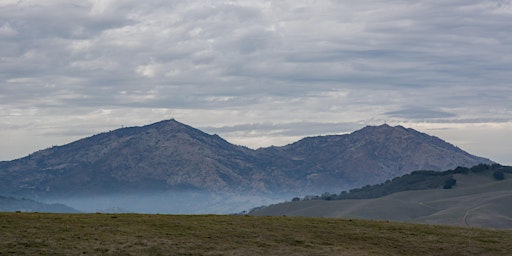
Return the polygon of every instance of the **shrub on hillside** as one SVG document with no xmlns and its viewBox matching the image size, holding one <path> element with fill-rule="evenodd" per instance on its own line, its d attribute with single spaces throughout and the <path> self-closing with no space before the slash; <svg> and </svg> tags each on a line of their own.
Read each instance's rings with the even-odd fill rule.
<svg viewBox="0 0 512 256">
<path fill-rule="evenodd" d="M 490 169 L 491 167 L 491 166 L 484 164 L 481 164 L 474 166 L 470 168 L 472 172 L 476 173 L 485 171 Z"/>
<path fill-rule="evenodd" d="M 460 174 L 458 173 L 462 174 L 466 174 L 469 173 L 470 169 L 466 167 L 463 167 L 459 166 L 453 170 L 453 173 Z"/>
<path fill-rule="evenodd" d="M 504 172 L 500 171 L 496 171 L 493 173 L 493 177 L 497 180 L 503 180 L 505 179 Z"/>
<path fill-rule="evenodd" d="M 446 180 L 444 185 L 443 188 L 446 189 L 450 189 L 456 184 L 456 180 L 454 178 L 450 178 Z"/>
</svg>

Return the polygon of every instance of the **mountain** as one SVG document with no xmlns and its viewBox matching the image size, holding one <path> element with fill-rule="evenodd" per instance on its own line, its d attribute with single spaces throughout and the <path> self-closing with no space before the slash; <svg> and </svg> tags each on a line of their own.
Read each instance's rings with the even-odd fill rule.
<svg viewBox="0 0 512 256">
<path fill-rule="evenodd" d="M 231 144 L 217 135 L 211 135 L 172 119 L 144 126 L 123 128 L 89 137 L 61 146 L 57 146 L 36 152 L 17 160 L 0 162 L 0 194 L 32 197 L 67 196 L 79 196 L 132 193 L 159 191 L 198 191 L 250 193 L 312 193 L 326 191 L 336 191 L 367 184 L 374 184 L 419 169 L 439 170 L 461 166 L 471 166 L 481 163 L 493 163 L 490 160 L 472 155 L 435 137 L 399 126 L 393 127 L 386 125 L 366 127 L 351 134 L 310 137 L 282 147 L 271 147 L 254 150 Z"/>
<path fill-rule="evenodd" d="M 494 164 L 492 165 L 478 165 L 471 168 L 461 168 L 435 173 L 424 171 L 414 172 L 381 184 L 373 186 L 367 186 L 337 195 L 331 195 L 325 194 L 321 196 L 309 197 L 301 200 L 296 198 L 290 202 L 280 203 L 256 209 L 249 214 L 264 216 L 300 216 L 333 217 L 384 220 L 433 224 L 444 224 L 473 227 L 496 228 L 512 229 L 512 167 Z M 446 187 L 447 180 L 452 180 L 451 185 Z"/>
<path fill-rule="evenodd" d="M 334 189 L 357 187 L 369 184 L 375 184 L 417 170 L 445 170 L 459 166 L 468 167 L 481 163 L 492 164 L 490 160 L 472 155 L 436 137 L 432 136 L 399 126 L 393 127 L 385 124 L 380 126 L 369 126 L 347 135 L 336 135 L 309 137 L 283 147 L 274 147 L 261 149 L 257 151 L 268 162 L 267 166 L 277 169 L 282 176 L 305 177 L 300 185 L 312 190 L 319 187 Z"/>
<path fill-rule="evenodd" d="M 37 194 L 102 194 L 174 189 L 179 190 L 210 190 L 221 191 L 227 189 L 243 190 L 252 186 L 248 182 L 256 169 L 252 162 L 257 162 L 252 155 L 252 151 L 244 147 L 233 145 L 216 135 L 209 135 L 196 129 L 173 120 L 168 120 L 141 127 L 124 128 L 79 140 L 63 146 L 58 146 L 39 151 L 21 159 L 0 163 L 0 191 L 4 193 L 26 195 Z"/>
<path fill-rule="evenodd" d="M 79 211 L 77 210 L 62 204 L 49 204 L 38 202 L 28 199 L 22 199 L 11 197 L 0 196 L 0 212 L 17 212 L 15 211 L 24 212 L 43 212 L 66 213 L 78 213 Z"/>
</svg>

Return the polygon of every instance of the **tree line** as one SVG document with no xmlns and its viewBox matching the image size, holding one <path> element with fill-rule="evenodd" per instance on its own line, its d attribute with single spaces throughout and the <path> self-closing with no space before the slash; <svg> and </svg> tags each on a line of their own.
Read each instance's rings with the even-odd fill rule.
<svg viewBox="0 0 512 256">
<path fill-rule="evenodd" d="M 457 182 L 453 175 L 458 174 L 481 173 L 488 173 L 496 180 L 504 180 L 507 173 L 512 174 L 512 166 L 503 166 L 499 164 L 480 164 L 469 168 L 467 167 L 458 167 L 452 170 L 440 171 L 425 170 L 413 171 L 412 173 L 391 179 L 379 184 L 373 185 L 367 185 L 360 188 L 356 188 L 346 191 L 342 191 L 338 194 L 326 192 L 320 195 L 309 195 L 302 198 L 296 197 L 291 201 L 310 200 L 334 200 L 357 199 L 367 199 L 376 198 L 402 191 L 433 189 L 451 189 L 455 186 Z"/>
</svg>

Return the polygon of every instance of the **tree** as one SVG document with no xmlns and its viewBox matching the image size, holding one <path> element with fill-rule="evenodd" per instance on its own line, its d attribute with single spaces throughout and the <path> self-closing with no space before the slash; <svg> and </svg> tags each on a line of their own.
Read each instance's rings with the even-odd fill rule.
<svg viewBox="0 0 512 256">
<path fill-rule="evenodd" d="M 458 173 L 467 174 L 470 170 L 469 168 L 465 167 L 458 166 L 458 167 L 454 169 L 453 173 Z"/>
<path fill-rule="evenodd" d="M 328 192 L 324 192 L 321 196 L 321 199 L 326 200 L 334 200 L 336 199 L 336 195 L 334 194 L 332 194 Z"/>
<path fill-rule="evenodd" d="M 490 169 L 490 166 L 485 164 L 481 164 L 471 167 L 471 171 L 475 173 L 482 172 Z"/>
<path fill-rule="evenodd" d="M 493 173 L 493 177 L 497 180 L 503 180 L 505 179 L 504 172 L 500 171 L 496 171 Z"/>
<path fill-rule="evenodd" d="M 450 189 L 456 184 L 456 180 L 454 178 L 450 178 L 446 180 L 444 185 L 443 188 L 446 189 Z"/>
</svg>

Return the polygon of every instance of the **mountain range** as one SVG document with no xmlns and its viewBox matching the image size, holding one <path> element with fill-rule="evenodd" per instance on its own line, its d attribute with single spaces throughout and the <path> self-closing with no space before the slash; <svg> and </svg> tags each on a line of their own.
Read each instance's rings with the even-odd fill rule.
<svg viewBox="0 0 512 256">
<path fill-rule="evenodd" d="M 453 145 L 433 136 L 400 126 L 392 127 L 386 124 L 378 126 L 368 126 L 349 134 L 308 137 L 288 145 L 254 149 L 232 144 L 217 135 L 211 135 L 172 119 L 144 126 L 123 128 L 95 135 L 64 145 L 41 150 L 19 159 L 0 162 L 0 195 L 23 196 L 34 198 L 42 198 L 54 196 L 90 196 L 157 191 L 206 191 L 222 193 L 266 194 L 285 193 L 320 193 L 326 191 L 339 191 L 368 184 L 375 184 L 417 170 L 443 170 L 460 166 L 470 167 L 481 163 L 492 164 L 492 160 L 472 155 Z"/>
</svg>

